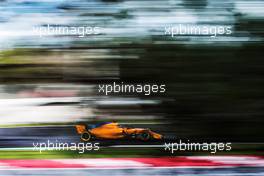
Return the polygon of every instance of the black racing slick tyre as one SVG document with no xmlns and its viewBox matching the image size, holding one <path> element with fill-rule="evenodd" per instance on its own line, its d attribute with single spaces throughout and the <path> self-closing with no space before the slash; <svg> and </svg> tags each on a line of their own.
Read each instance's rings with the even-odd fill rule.
<svg viewBox="0 0 264 176">
<path fill-rule="evenodd" d="M 147 141 L 151 139 L 151 137 L 150 133 L 146 132 L 144 132 L 138 135 L 138 139 L 143 141 Z"/>
<path fill-rule="evenodd" d="M 92 137 L 91 133 L 87 131 L 81 134 L 81 140 L 87 142 L 85 141 L 90 141 Z"/>
</svg>

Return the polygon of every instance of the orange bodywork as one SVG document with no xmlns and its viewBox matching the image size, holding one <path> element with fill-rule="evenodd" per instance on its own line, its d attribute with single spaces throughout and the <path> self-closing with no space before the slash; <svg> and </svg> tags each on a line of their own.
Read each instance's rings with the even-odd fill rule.
<svg viewBox="0 0 264 176">
<path fill-rule="evenodd" d="M 81 134 L 88 131 L 89 132 L 95 137 L 97 138 L 104 139 L 117 139 L 126 138 L 127 136 L 135 134 L 135 135 L 147 132 L 153 139 L 162 139 L 163 136 L 148 129 L 138 128 L 128 128 L 119 126 L 119 124 L 114 122 L 112 123 L 108 123 L 98 127 L 90 129 L 86 129 L 85 125 L 77 125 L 75 126 L 78 134 Z"/>
</svg>

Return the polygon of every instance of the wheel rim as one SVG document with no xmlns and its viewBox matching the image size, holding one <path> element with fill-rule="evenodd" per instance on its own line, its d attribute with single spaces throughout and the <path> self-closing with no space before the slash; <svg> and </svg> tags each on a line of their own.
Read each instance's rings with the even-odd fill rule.
<svg viewBox="0 0 264 176">
<path fill-rule="evenodd" d="M 85 132 L 81 135 L 81 139 L 84 141 L 89 141 L 91 137 L 91 134 L 87 132 Z"/>
<path fill-rule="evenodd" d="M 144 140 L 149 140 L 150 136 L 150 134 L 148 133 L 142 133 L 141 135 L 141 139 Z"/>
<path fill-rule="evenodd" d="M 131 136 L 131 138 L 135 139 L 136 138 L 136 134 L 134 133 L 132 133 Z"/>
</svg>

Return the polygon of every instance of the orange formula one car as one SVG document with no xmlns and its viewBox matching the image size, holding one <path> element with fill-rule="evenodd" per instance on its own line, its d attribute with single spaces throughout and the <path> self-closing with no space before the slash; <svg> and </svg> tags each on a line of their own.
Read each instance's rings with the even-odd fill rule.
<svg viewBox="0 0 264 176">
<path fill-rule="evenodd" d="M 111 122 L 105 122 L 107 123 L 103 123 L 95 125 L 88 126 L 86 125 L 76 125 L 75 128 L 76 126 L 77 133 L 81 135 L 81 140 L 84 141 L 88 141 L 92 139 L 92 138 L 99 139 L 122 139 L 129 138 L 136 139 L 144 141 L 149 141 L 147 140 L 155 139 L 159 140 L 163 138 L 164 137 L 160 134 L 154 132 L 149 129 L 137 128 L 133 128 L 123 127 L 118 124 L 119 123 Z"/>
</svg>

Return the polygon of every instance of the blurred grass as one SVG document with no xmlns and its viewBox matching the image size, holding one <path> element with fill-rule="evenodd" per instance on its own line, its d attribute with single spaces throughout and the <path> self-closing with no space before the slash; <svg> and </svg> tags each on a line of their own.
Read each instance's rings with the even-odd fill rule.
<svg viewBox="0 0 264 176">
<path fill-rule="evenodd" d="M 100 149 L 100 151 L 87 151 L 83 153 L 78 153 L 78 151 L 42 151 L 42 154 L 38 151 L 34 151 L 30 150 L 26 151 L 14 151 L 8 150 L 4 151 L 0 151 L 0 159 L 41 159 L 62 158 L 113 158 L 118 157 L 116 158 L 123 157 L 133 157 L 160 156 L 160 150 L 158 149 L 151 149 L 145 148 L 143 151 L 142 149 L 138 150 L 119 148 L 114 150 L 112 148 L 109 148 L 105 149 Z"/>
<path fill-rule="evenodd" d="M 166 151 L 162 148 L 102 148 L 98 151 L 86 151 L 83 153 L 78 153 L 78 151 L 42 151 L 42 154 L 38 151 L 26 150 L 21 151 L 17 150 L 0 150 L 0 159 L 48 159 L 79 158 L 125 158 L 129 157 L 133 158 L 148 157 L 162 157 L 185 156 L 203 156 L 232 155 L 263 155 L 262 149 L 264 146 L 264 144 L 258 145 L 254 145 L 250 144 L 246 145 L 242 145 L 234 144 L 232 150 L 227 152 L 228 151 L 219 151 L 214 154 L 209 153 L 211 152 L 205 151 L 204 152 L 198 151 L 194 152 L 190 151 L 179 151 L 172 154 Z"/>
<path fill-rule="evenodd" d="M 38 52 L 39 53 L 44 53 L 39 51 L 41 50 L 37 50 L 19 49 L 13 49 L 11 50 L 4 50 L 0 52 L 0 64 L 30 64 L 35 61 L 34 60 L 33 58 L 29 59 L 31 55 L 32 56 L 36 56 Z"/>
</svg>

